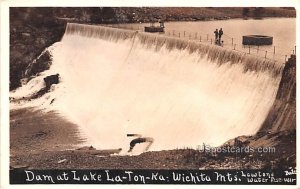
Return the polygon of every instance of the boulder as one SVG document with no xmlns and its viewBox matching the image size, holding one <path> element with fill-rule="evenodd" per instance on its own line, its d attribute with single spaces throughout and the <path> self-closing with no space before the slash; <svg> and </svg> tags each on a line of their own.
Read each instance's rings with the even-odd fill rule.
<svg viewBox="0 0 300 189">
<path fill-rule="evenodd" d="M 46 89 L 50 89 L 51 85 L 54 84 L 58 84 L 59 82 L 59 74 L 54 74 L 56 75 L 51 75 L 44 78 L 44 81 L 46 85 L 45 89 L 46 87 Z"/>
</svg>

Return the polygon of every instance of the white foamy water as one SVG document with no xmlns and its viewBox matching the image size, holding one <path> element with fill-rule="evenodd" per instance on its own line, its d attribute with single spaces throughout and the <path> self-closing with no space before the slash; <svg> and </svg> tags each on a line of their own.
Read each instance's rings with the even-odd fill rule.
<svg viewBox="0 0 300 189">
<path fill-rule="evenodd" d="M 189 147 L 195 148 L 203 143 L 215 146 L 220 145 L 230 139 L 242 135 L 251 135 L 257 132 L 265 118 L 275 98 L 280 79 L 280 66 L 273 63 L 222 50 L 222 48 L 205 46 L 199 47 L 186 43 L 190 47 L 183 49 L 179 41 L 164 37 L 156 38 L 151 35 L 128 33 L 112 29 L 106 30 L 100 27 L 81 27 L 69 24 L 67 31 L 61 42 L 54 44 L 50 49 L 53 56 L 52 67 L 10 95 L 16 98 L 33 95 L 37 90 L 43 86 L 43 78 L 48 75 L 59 73 L 61 82 L 53 87 L 52 91 L 39 98 L 20 105 L 12 104 L 12 107 L 31 106 L 48 110 L 56 110 L 68 119 L 78 125 L 82 133 L 87 139 L 87 143 L 101 149 L 116 148 L 122 148 L 128 150 L 131 138 L 125 136 L 129 133 L 139 133 L 146 137 L 154 137 L 154 142 L 150 150 L 159 150 Z M 52 99 L 56 99 L 51 105 Z"/>
</svg>

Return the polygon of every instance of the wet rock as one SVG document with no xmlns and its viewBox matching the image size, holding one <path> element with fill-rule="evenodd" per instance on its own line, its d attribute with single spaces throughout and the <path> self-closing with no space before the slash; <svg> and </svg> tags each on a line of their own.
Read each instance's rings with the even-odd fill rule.
<svg viewBox="0 0 300 189">
<path fill-rule="evenodd" d="M 51 75 L 44 78 L 45 86 L 45 87 L 40 90 L 35 94 L 30 97 L 30 98 L 35 99 L 42 96 L 48 92 L 49 92 L 49 89 L 50 91 L 52 85 L 54 84 L 58 84 L 59 82 L 59 74 L 54 74 L 56 75 Z M 54 101 L 55 100 L 51 100 L 50 104 L 52 104 Z"/>
<path fill-rule="evenodd" d="M 20 80 L 21 84 L 21 85 L 25 85 L 28 81 L 28 78 L 23 78 Z"/>
<path fill-rule="evenodd" d="M 52 99 L 50 103 L 51 104 L 56 100 L 54 99 Z"/>
<path fill-rule="evenodd" d="M 59 74 L 54 74 L 56 75 L 51 75 L 44 78 L 44 83 L 45 81 L 46 87 L 44 87 L 48 90 L 49 90 L 52 84 L 58 84 L 59 82 Z"/>
<path fill-rule="evenodd" d="M 82 147 L 75 150 L 95 150 L 97 149 L 92 146 L 86 146 Z"/>
<path fill-rule="evenodd" d="M 31 76 L 36 75 L 41 72 L 45 70 L 49 69 L 52 63 L 52 56 L 49 51 L 45 51 L 40 57 L 36 59 L 36 61 L 31 64 L 27 67 L 27 69 L 25 73 L 25 77 L 29 78 L 29 79 L 33 78 L 29 76 Z"/>
<path fill-rule="evenodd" d="M 67 159 L 61 159 L 63 160 L 60 160 L 56 163 L 60 164 L 63 163 L 67 161 Z"/>
<path fill-rule="evenodd" d="M 26 37 L 30 37 L 31 36 L 30 33 L 22 33 L 22 36 Z"/>
<path fill-rule="evenodd" d="M 30 166 L 23 164 L 25 165 L 22 164 L 20 165 L 12 165 L 10 166 L 10 170 L 16 170 L 23 169 L 21 170 L 25 169 L 28 169 L 29 167 Z"/>
</svg>

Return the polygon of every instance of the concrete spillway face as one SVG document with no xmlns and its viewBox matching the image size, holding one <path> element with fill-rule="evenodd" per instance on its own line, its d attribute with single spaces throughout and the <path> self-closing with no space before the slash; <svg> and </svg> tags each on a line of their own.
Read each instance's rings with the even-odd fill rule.
<svg viewBox="0 0 300 189">
<path fill-rule="evenodd" d="M 189 147 L 195 148 L 203 143 L 214 146 L 219 145 L 236 136 L 254 134 L 260 127 L 274 101 L 280 78 L 281 66 L 273 62 L 249 57 L 215 46 L 207 46 L 182 40 L 155 35 L 102 27 L 73 24 L 68 24 L 66 32 L 61 42 L 54 45 L 51 50 L 53 57 L 53 63 L 50 69 L 46 73 L 60 73 L 61 83 L 50 93 L 38 100 L 45 108 L 57 110 L 69 119 L 79 125 L 83 135 L 87 138 L 88 143 L 98 148 L 122 148 L 128 150 L 131 138 L 125 136 L 129 133 L 139 133 L 146 137 L 154 137 L 154 142 L 150 150 L 159 150 Z M 47 101 L 50 96 L 57 99 L 51 105 Z"/>
</svg>

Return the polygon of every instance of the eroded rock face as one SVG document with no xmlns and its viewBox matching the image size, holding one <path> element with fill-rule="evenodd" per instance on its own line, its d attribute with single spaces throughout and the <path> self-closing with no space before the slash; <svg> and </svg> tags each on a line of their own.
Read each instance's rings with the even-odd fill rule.
<svg viewBox="0 0 300 189">
<path fill-rule="evenodd" d="M 48 47 L 52 44 L 60 40 L 64 33 L 65 27 L 65 23 L 57 21 L 53 14 L 53 8 L 24 8 L 17 7 L 15 8 L 10 8 L 10 58 L 9 62 L 10 66 L 10 90 L 13 90 L 21 86 L 20 80 L 25 77 L 25 72 L 30 64 L 44 51 L 46 47 Z M 41 72 L 48 69 L 47 63 L 40 65 L 34 65 L 39 67 L 36 67 L 27 77 L 33 76 L 37 73 Z M 46 54 L 40 61 L 44 61 L 48 58 Z"/>
<path fill-rule="evenodd" d="M 52 56 L 48 50 L 47 50 L 41 54 L 33 63 L 28 66 L 25 72 L 25 77 L 29 79 L 30 80 L 32 76 L 38 75 L 40 73 L 44 71 L 49 69 L 52 63 Z"/>
<path fill-rule="evenodd" d="M 296 56 L 292 54 L 286 63 L 283 71 L 282 76 L 279 87 L 274 104 L 271 108 L 267 117 L 260 130 L 261 131 L 269 130 L 276 131 L 291 130 L 296 129 Z"/>
</svg>

